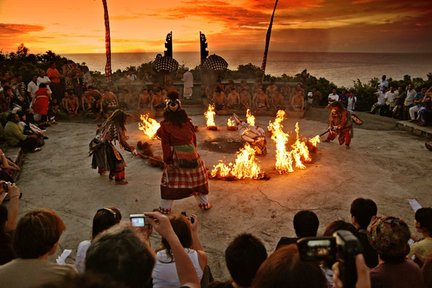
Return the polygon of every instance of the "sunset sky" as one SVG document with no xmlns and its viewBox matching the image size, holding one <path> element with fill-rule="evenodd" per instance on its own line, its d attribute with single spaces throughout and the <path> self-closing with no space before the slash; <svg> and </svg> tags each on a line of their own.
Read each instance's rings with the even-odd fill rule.
<svg viewBox="0 0 432 288">
<path fill-rule="evenodd" d="M 280 0 L 275 16 L 270 48 L 274 51 L 359 52 L 432 52 L 432 2 L 428 0 L 394 0 L 390 1 L 360 0 Z M 206 34 L 210 52 L 225 50 L 243 49 L 264 50 L 265 36 L 275 0 L 227 0 L 211 1 L 177 0 L 108 0 L 111 31 L 112 52 L 146 52 L 163 51 L 166 33 L 173 31 L 174 51 L 199 51 L 199 31 Z M 31 53 L 43 53 L 50 49 L 57 54 L 76 53 L 104 53 L 104 38 L 105 34 L 102 0 L 0 0 L 0 50 L 4 53 L 15 51 L 21 42 L 29 48 Z"/>
</svg>

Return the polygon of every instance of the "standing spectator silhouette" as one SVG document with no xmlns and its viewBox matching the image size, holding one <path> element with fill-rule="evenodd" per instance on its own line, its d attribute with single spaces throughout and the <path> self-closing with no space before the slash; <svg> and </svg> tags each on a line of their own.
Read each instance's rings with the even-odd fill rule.
<svg viewBox="0 0 432 288">
<path fill-rule="evenodd" d="M 276 250 L 285 245 L 292 244 L 296 243 L 298 239 L 305 237 L 313 237 L 317 236 L 317 233 L 319 225 L 319 220 L 317 216 L 313 211 L 305 210 L 301 210 L 295 214 L 293 220 L 293 224 L 296 235 L 296 237 L 281 237 L 276 247 Z"/>
<path fill-rule="evenodd" d="M 350 212 L 351 216 L 351 222 L 356 228 L 358 233 L 357 236 L 363 248 L 363 253 L 365 260 L 366 264 L 369 268 L 373 268 L 378 265 L 378 255 L 375 249 L 371 245 L 368 239 L 367 230 L 368 226 L 372 220 L 377 214 L 377 205 L 372 199 L 356 198 L 351 204 Z"/>
<path fill-rule="evenodd" d="M 228 246 L 225 251 L 225 262 L 231 276 L 232 280 L 223 283 L 216 281 L 208 286 L 211 288 L 223 287 L 227 288 L 240 287 L 250 287 L 258 269 L 267 257 L 267 252 L 264 245 L 261 240 L 260 240 L 251 234 L 245 233 L 237 236 Z"/>
</svg>

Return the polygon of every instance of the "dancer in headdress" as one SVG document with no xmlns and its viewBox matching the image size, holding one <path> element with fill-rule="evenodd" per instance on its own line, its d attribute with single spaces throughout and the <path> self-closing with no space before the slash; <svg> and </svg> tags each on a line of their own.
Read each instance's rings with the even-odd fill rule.
<svg viewBox="0 0 432 288">
<path fill-rule="evenodd" d="M 211 205 L 208 200 L 208 177 L 207 170 L 197 151 L 197 146 L 195 128 L 187 114 L 182 108 L 178 93 L 176 92 L 169 92 L 163 121 L 159 124 L 161 125 L 157 132 L 157 136 L 161 139 L 161 143 L 163 152 L 163 158 L 165 165 L 162 176 L 160 188 L 161 190 L 161 201 L 159 211 L 166 214 L 170 213 L 174 200 L 182 199 L 194 195 L 200 208 L 204 210 L 210 209 Z"/>
<path fill-rule="evenodd" d="M 327 138 L 324 142 L 329 142 L 333 140 L 338 136 L 338 140 L 340 145 L 345 144 L 347 149 L 349 150 L 352 136 L 352 120 L 351 113 L 346 109 L 344 107 L 340 101 L 334 101 L 329 106 L 330 111 L 328 127 L 328 134 Z"/>
</svg>

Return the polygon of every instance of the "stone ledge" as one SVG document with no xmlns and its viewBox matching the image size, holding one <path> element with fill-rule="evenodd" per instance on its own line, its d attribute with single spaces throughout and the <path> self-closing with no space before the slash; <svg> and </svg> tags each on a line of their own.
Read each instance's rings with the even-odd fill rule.
<svg viewBox="0 0 432 288">
<path fill-rule="evenodd" d="M 408 121 L 397 121 L 396 124 L 397 127 L 405 130 L 410 132 L 415 135 L 420 136 L 425 136 L 429 138 L 432 137 L 432 127 L 430 126 L 420 126 L 415 123 Z"/>
</svg>

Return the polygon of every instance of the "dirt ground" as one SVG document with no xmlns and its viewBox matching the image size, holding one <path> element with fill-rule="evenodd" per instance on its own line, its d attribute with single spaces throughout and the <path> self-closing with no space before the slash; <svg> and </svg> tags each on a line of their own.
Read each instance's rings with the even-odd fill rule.
<svg viewBox="0 0 432 288">
<path fill-rule="evenodd" d="M 259 158 L 262 169 L 271 175 L 271 180 L 210 181 L 210 199 L 214 208 L 205 212 L 200 211 L 193 198 L 176 201 L 173 208 L 177 212 L 197 213 L 201 225 L 200 234 L 202 242 L 209 256 L 210 266 L 216 279 L 224 279 L 229 277 L 224 264 L 224 249 L 237 234 L 245 232 L 254 234 L 264 242 L 269 253 L 273 252 L 280 236 L 294 236 L 292 224 L 293 215 L 301 209 L 310 209 L 317 213 L 320 220 L 320 232 L 331 222 L 339 219 L 350 221 L 349 208 L 351 201 L 358 197 L 367 197 L 376 201 L 379 215 L 393 215 L 405 219 L 414 233 L 413 212 L 406 199 L 415 198 L 424 206 L 432 206 L 430 194 L 430 178 L 432 166 L 428 163 L 432 154 L 425 149 L 423 139 L 404 131 L 396 130 L 394 120 L 373 115 L 358 113 L 366 124 L 356 127 L 351 149 L 347 150 L 336 143 L 321 143 L 312 163 L 307 165 L 307 169 L 284 175 L 279 175 L 273 171 L 274 159 L 274 144 L 268 139 L 269 155 Z M 79 242 L 90 237 L 92 218 L 98 208 L 113 206 L 119 207 L 126 221 L 130 213 L 140 213 L 158 207 L 161 170 L 148 166 L 145 160 L 131 157 L 130 153 L 122 152 L 128 165 L 126 169 L 128 185 L 115 185 L 105 177 L 100 177 L 90 166 L 91 159 L 87 155 L 89 142 L 95 134 L 96 125 L 94 121 L 66 121 L 49 128 L 49 139 L 41 152 L 26 155 L 22 173 L 18 181 L 24 195 L 21 201 L 21 213 L 40 207 L 49 207 L 55 209 L 65 221 L 67 228 L 61 240 L 61 249 L 73 249 L 73 253 L 68 261 L 72 262 Z M 238 145 L 239 135 L 222 128 L 218 131 L 205 130 L 205 121 L 200 111 L 190 111 L 194 123 L 200 127 L 197 135 L 200 154 L 210 169 L 219 160 L 234 161 L 233 145 Z M 312 137 L 326 130 L 326 111 L 317 108 L 309 111 L 304 119 L 298 119 L 302 136 Z M 134 122 L 128 125 L 129 142 L 135 145 L 138 140 L 148 141 Z M 161 154 L 160 142 L 152 139 L 151 143 L 156 155 Z M 266 127 L 271 117 L 257 117 L 257 123 Z M 286 130 L 294 130 L 295 119 L 288 119 L 285 123 Z M 219 126 L 226 122 L 226 116 L 216 117 L 216 122 Z M 154 234 L 151 239 L 154 247 L 158 246 L 159 238 Z M 210 141 L 214 147 L 210 150 L 204 149 L 210 145 L 203 145 L 203 141 Z"/>
</svg>

